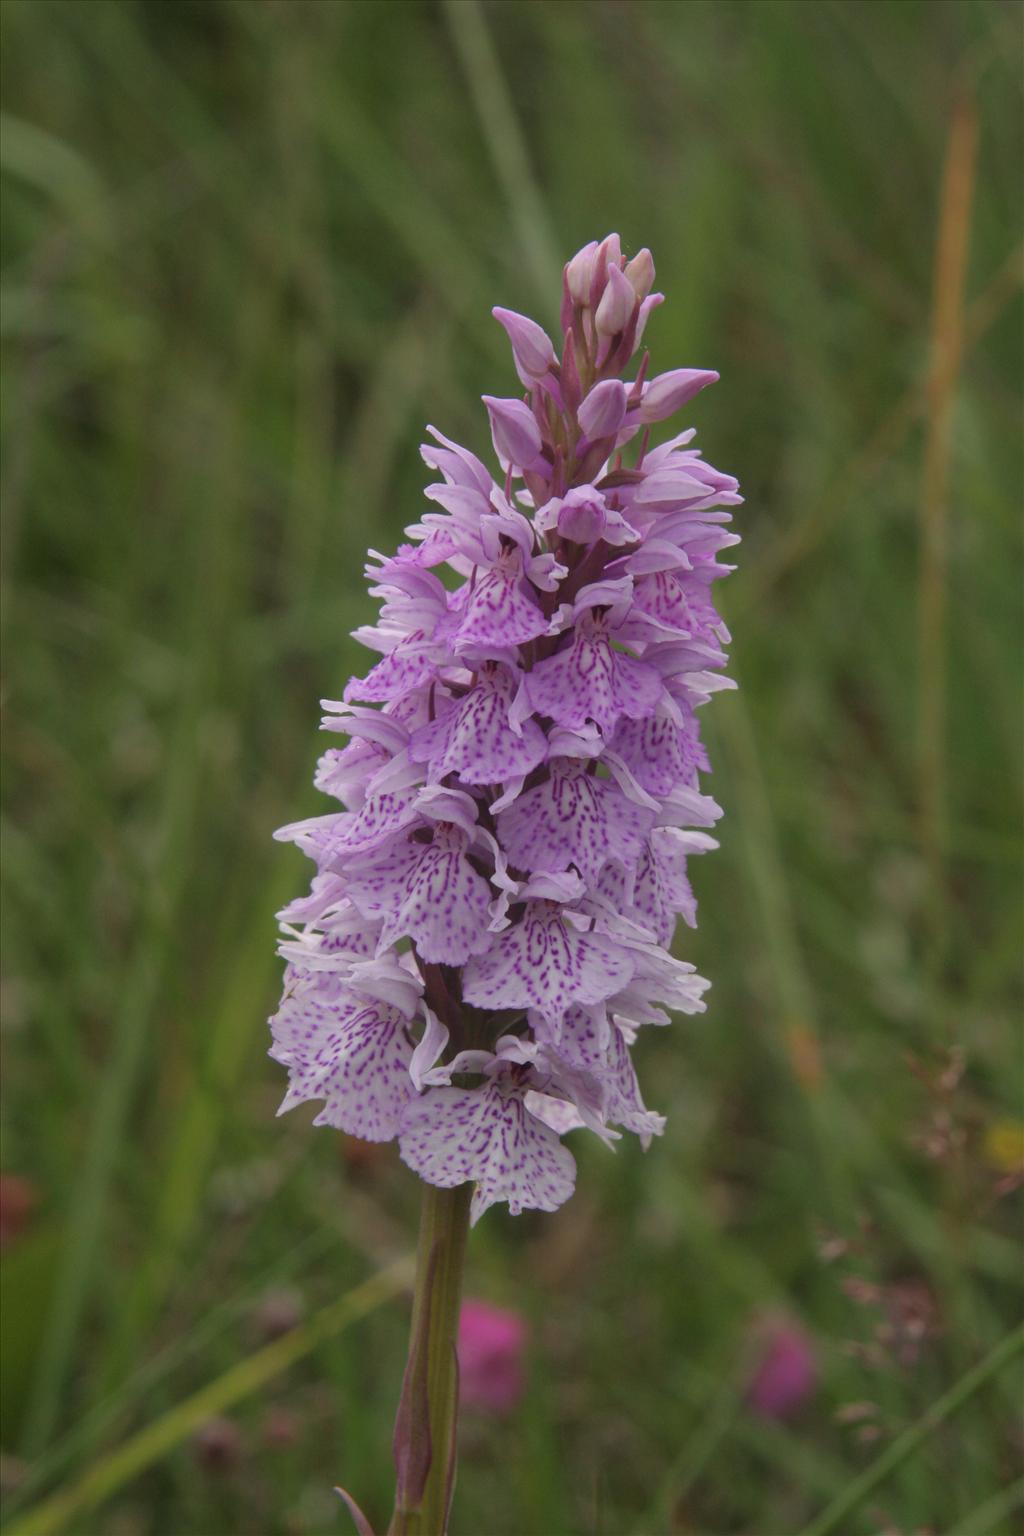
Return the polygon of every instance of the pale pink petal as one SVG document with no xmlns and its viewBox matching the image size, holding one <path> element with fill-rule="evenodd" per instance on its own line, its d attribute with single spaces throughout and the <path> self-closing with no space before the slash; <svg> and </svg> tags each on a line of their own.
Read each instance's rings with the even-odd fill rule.
<svg viewBox="0 0 1024 1536">
<path fill-rule="evenodd" d="M 446 437 L 435 427 L 429 425 L 426 429 L 435 442 L 421 445 L 420 454 L 426 464 L 442 473 L 448 483 L 474 486 L 487 497 L 493 486 L 492 479 L 483 463 L 470 451 Z"/>
<path fill-rule="evenodd" d="M 425 1024 L 423 1033 L 412 1054 L 409 1069 L 412 1082 L 418 1092 L 423 1088 L 425 1075 L 434 1070 L 448 1043 L 450 1031 L 424 1003 L 422 1010 L 425 1016 Z"/>
<path fill-rule="evenodd" d="M 341 972 L 355 961 L 372 957 L 376 943 L 376 925 L 369 923 L 348 900 L 343 900 L 333 913 L 322 915 L 317 926 L 299 930 L 283 922 L 282 931 L 285 936 L 279 944 L 278 953 L 300 972 L 325 971 Z"/>
<path fill-rule="evenodd" d="M 490 416 L 492 439 L 499 460 L 504 468 L 510 464 L 522 468 L 531 468 L 540 453 L 542 445 L 540 431 L 532 412 L 521 400 L 486 396 L 481 396 Z"/>
<path fill-rule="evenodd" d="M 491 312 L 504 328 L 512 345 L 516 367 L 521 380 L 529 388 L 533 380 L 546 374 L 556 362 L 555 352 L 550 339 L 541 326 L 527 316 L 496 306 Z"/>
<path fill-rule="evenodd" d="M 348 861 L 346 866 L 347 892 L 351 901 L 366 918 L 373 919 L 388 919 L 399 909 L 408 878 L 414 870 L 424 845 L 414 842 L 407 836 L 401 833 L 377 847 Z"/>
<path fill-rule="evenodd" d="M 555 759 L 551 764 L 550 779 L 524 794 L 497 818 L 499 837 L 512 865 L 527 871 L 558 872 L 575 865 L 587 882 L 595 881 L 608 860 L 631 862 L 639 856 L 655 815 L 627 799 L 614 782 L 592 776 L 581 763 Z"/>
<path fill-rule="evenodd" d="M 276 914 L 282 923 L 300 923 L 317 922 L 330 910 L 344 900 L 345 886 L 343 878 L 334 872 L 314 875 L 310 891 L 306 896 L 295 898 Z"/>
<path fill-rule="evenodd" d="M 642 1101 L 628 1045 L 623 1031 L 604 1017 L 598 1009 L 572 1008 L 556 1031 L 552 1033 L 543 1020 L 535 1020 L 541 1037 L 552 1041 L 546 1048 L 556 1062 L 560 1059 L 583 1075 L 584 1080 L 595 1083 L 599 1098 L 600 1113 L 608 1120 L 639 1136 L 646 1147 L 653 1135 L 662 1134 L 665 1118 L 646 1109 Z M 591 1128 L 601 1130 L 591 1123 Z"/>
<path fill-rule="evenodd" d="M 468 838 L 462 829 L 445 823 L 435 825 L 432 841 L 427 843 L 401 836 L 348 864 L 348 893 L 355 906 L 368 917 L 384 919 L 377 945 L 380 951 L 405 935 L 412 939 L 419 957 L 428 963 L 463 964 L 469 956 L 486 948 L 492 940 L 487 927 L 494 893 L 487 880 L 472 867 L 467 858 Z"/>
<path fill-rule="evenodd" d="M 439 657 L 437 647 L 422 634 L 414 634 L 401 639 L 390 654 L 384 656 L 363 679 L 352 679 L 345 688 L 344 701 L 360 700 L 385 703 L 429 683 L 436 674 Z"/>
<path fill-rule="evenodd" d="M 524 1101 L 529 1112 L 560 1136 L 564 1135 L 573 1130 L 584 1128 L 585 1122 L 575 1105 L 569 1102 L 535 1090 L 530 1090 L 526 1093 Z"/>
<path fill-rule="evenodd" d="M 391 759 L 385 748 L 373 741 L 352 741 L 343 749 L 327 748 L 318 761 L 314 778 L 315 787 L 339 800 L 349 807 L 358 806 L 364 796 L 367 784 Z"/>
<path fill-rule="evenodd" d="M 631 915 L 644 925 L 662 946 L 670 943 L 675 927 L 676 916 L 662 888 L 657 864 L 648 845 L 643 850 L 634 867 L 628 870 L 610 864 L 603 870 L 595 891 L 619 911 Z"/>
<path fill-rule="evenodd" d="M 477 827 L 478 804 L 468 792 L 441 785 L 431 785 L 420 790 L 417 799 L 417 811 L 425 818 L 434 823 L 447 822 L 459 827 L 470 839 L 481 830 Z"/>
<path fill-rule="evenodd" d="M 528 719 L 515 726 L 510 722 L 510 709 L 517 682 L 507 668 L 483 668 L 474 687 L 434 721 L 415 732 L 408 748 L 414 760 L 426 764 L 432 781 L 454 772 L 467 784 L 503 783 L 507 780 L 528 773 L 545 759 L 546 739 L 535 721 Z"/>
<path fill-rule="evenodd" d="M 613 650 L 607 631 L 584 621 L 578 626 L 571 646 L 540 662 L 526 677 L 526 691 L 534 713 L 551 718 L 556 724 L 576 730 L 591 719 L 608 736 L 623 715 L 636 719 L 653 715 L 665 690 L 658 673 L 643 662 L 623 652 Z"/>
<path fill-rule="evenodd" d="M 384 839 L 412 825 L 417 819 L 416 801 L 420 793 L 419 785 L 410 785 L 391 791 L 384 791 L 369 798 L 355 815 L 346 832 L 346 851 L 363 852 L 379 845 Z"/>
<path fill-rule="evenodd" d="M 658 823 L 663 826 L 687 826 L 710 827 L 722 816 L 722 809 L 712 797 L 702 794 L 697 790 L 679 783 L 663 800 L 662 808 L 658 815 Z"/>
<path fill-rule="evenodd" d="M 419 540 L 418 544 L 400 545 L 395 558 L 423 568 L 429 568 L 451 560 L 458 550 L 458 543 L 451 530 L 430 522 L 426 517 L 421 524 L 410 525 L 405 531 L 413 539 Z"/>
<path fill-rule="evenodd" d="M 674 828 L 655 828 L 651 835 L 650 846 L 659 871 L 659 877 L 668 905 L 681 915 L 689 927 L 696 928 L 696 902 L 687 872 L 687 860 L 689 856 L 718 848 L 718 841 L 704 833 Z"/>
<path fill-rule="evenodd" d="M 524 643 L 545 633 L 549 621 L 531 595 L 519 571 L 519 558 L 517 553 L 514 569 L 502 563 L 481 577 L 471 589 L 463 589 L 463 599 L 456 611 L 458 621 L 452 635 L 452 646 L 458 654 L 469 647 L 506 647 Z"/>
<path fill-rule="evenodd" d="M 578 931 L 562 917 L 560 908 L 551 901 L 527 902 L 520 921 L 493 938 L 490 949 L 469 961 L 463 975 L 463 996 L 467 1002 L 487 1008 L 512 1007 L 534 1008 L 551 1019 L 560 1018 L 571 1004 L 600 1002 L 627 984 L 633 970 L 629 953 L 603 935 Z"/>
<path fill-rule="evenodd" d="M 527 1111 L 521 1089 L 503 1075 L 475 1089 L 432 1088 L 406 1105 L 399 1133 L 401 1159 L 427 1182 L 447 1189 L 472 1180 L 476 1185 L 472 1205 L 473 1222 L 492 1204 L 506 1200 L 513 1215 L 525 1209 L 554 1210 L 572 1195 L 576 1163 L 555 1132 Z"/>
<path fill-rule="evenodd" d="M 677 959 L 654 944 L 636 947 L 633 955 L 635 968 L 633 976 L 621 995 L 616 997 L 609 1006 L 616 1014 L 637 1022 L 646 1022 L 645 1010 L 656 1002 L 687 1015 L 702 1012 L 707 1008 L 702 996 L 711 983 L 696 973 L 693 965 Z"/>
<path fill-rule="evenodd" d="M 622 1030 L 613 1024 L 604 1078 L 606 1090 L 605 1111 L 609 1119 L 637 1135 L 645 1149 L 653 1136 L 662 1134 L 665 1126 L 665 1116 L 646 1109 L 641 1096 L 638 1082 L 628 1045 Z"/>
<path fill-rule="evenodd" d="M 677 571 L 663 570 L 636 579 L 634 591 L 635 610 L 655 619 L 668 630 L 714 643 L 718 640 L 722 621 L 711 599 L 707 585 L 700 575 Z"/>
<path fill-rule="evenodd" d="M 698 771 L 708 771 L 709 765 L 705 750 L 699 738 L 699 727 L 696 715 L 684 709 L 682 725 L 660 713 L 643 720 L 620 719 L 611 744 L 645 791 L 660 797 L 667 795 L 679 784 L 696 787 Z"/>
<path fill-rule="evenodd" d="M 412 1049 L 407 1037 L 406 1019 L 400 1010 L 348 990 L 335 999 L 312 990 L 287 997 L 270 1023 L 274 1041 L 270 1054 L 289 1069 L 290 1087 L 281 1107 L 282 1112 L 303 1101 L 321 1099 L 325 1103 L 314 1124 L 334 1126 L 367 1141 L 388 1141 L 397 1134 L 400 1115 L 415 1094 L 409 1072 Z"/>
<path fill-rule="evenodd" d="M 529 880 L 519 887 L 519 898 L 524 901 L 547 901 L 567 905 L 580 901 L 586 893 L 586 884 L 576 871 L 562 872 L 537 872 Z M 566 916 L 575 921 L 580 918 L 578 913 L 567 911 Z M 576 924 L 585 928 L 590 926 L 589 919 L 584 918 Z"/>
<path fill-rule="evenodd" d="M 472 867 L 466 856 L 466 839 L 459 831 L 441 828 L 436 832 L 434 842 L 424 848 L 407 879 L 397 911 L 385 919 L 380 942 L 386 944 L 405 934 L 412 939 L 418 956 L 427 963 L 462 965 L 470 956 L 487 948 L 493 939 L 487 928 L 493 892 L 487 880 Z"/>
<path fill-rule="evenodd" d="M 407 954 L 386 953 L 378 956 L 355 960 L 351 965 L 350 974 L 351 985 L 366 996 L 398 1009 L 408 1019 L 412 1019 L 420 1006 L 423 990 L 423 980 L 412 956 Z"/>
</svg>

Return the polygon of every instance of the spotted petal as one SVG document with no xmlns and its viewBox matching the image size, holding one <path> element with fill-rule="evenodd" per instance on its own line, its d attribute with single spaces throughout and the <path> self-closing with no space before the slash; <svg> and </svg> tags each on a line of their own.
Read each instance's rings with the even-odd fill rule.
<svg viewBox="0 0 1024 1536">
<path fill-rule="evenodd" d="M 634 866 L 627 870 L 610 864 L 604 868 L 596 889 L 616 910 L 632 916 L 653 933 L 658 943 L 667 946 L 671 940 L 677 916 L 681 915 L 691 928 L 696 927 L 696 902 L 687 874 L 686 861 L 689 854 L 717 847 L 715 840 L 702 833 L 664 827 L 653 830 Z"/>
<path fill-rule="evenodd" d="M 543 760 L 547 749 L 544 734 L 535 721 L 528 719 L 517 725 L 510 723 L 509 712 L 517 681 L 507 668 L 483 668 L 474 687 L 434 721 L 416 731 L 411 738 L 409 752 L 414 761 L 427 764 L 429 778 L 435 782 L 454 772 L 468 785 L 500 783 L 527 774 Z"/>
<path fill-rule="evenodd" d="M 504 648 L 524 643 L 543 634 L 548 627 L 548 619 L 528 592 L 528 587 L 519 573 L 517 554 L 514 568 L 509 568 L 503 563 L 488 572 L 471 588 L 464 588 L 464 600 L 460 605 L 458 625 L 452 637 L 453 648 L 459 653 L 469 647 L 493 647 Z"/>
<path fill-rule="evenodd" d="M 623 1030 L 596 1009 L 572 1008 L 556 1033 L 550 1034 L 542 1021 L 536 1021 L 541 1037 L 555 1042 L 548 1047 L 554 1056 L 594 1080 L 599 1086 L 602 1110 L 606 1119 L 638 1135 L 646 1147 L 653 1135 L 662 1134 L 665 1118 L 646 1109 L 642 1100 L 627 1040 Z"/>
<path fill-rule="evenodd" d="M 613 1023 L 608 1054 L 602 1078 L 606 1089 L 605 1111 L 609 1120 L 636 1134 L 646 1149 L 653 1136 L 663 1134 L 666 1118 L 656 1112 L 647 1110 L 643 1102 L 632 1057 L 623 1031 Z"/>
<path fill-rule="evenodd" d="M 634 584 L 634 604 L 641 612 L 654 618 L 669 629 L 713 643 L 717 641 L 721 620 L 710 598 L 707 582 L 700 573 L 664 570 L 640 577 Z"/>
<path fill-rule="evenodd" d="M 398 1132 L 400 1115 L 415 1093 L 408 1068 L 413 1051 L 407 1036 L 407 1019 L 398 1008 L 347 989 L 335 996 L 328 991 L 311 989 L 287 996 L 271 1023 L 274 1043 L 269 1054 L 289 1068 L 290 1086 L 279 1113 L 303 1101 L 322 1099 L 325 1104 L 313 1124 L 333 1126 L 368 1141 L 390 1141 Z"/>
<path fill-rule="evenodd" d="M 274 836 L 281 841 L 293 841 L 309 856 L 315 860 L 322 871 L 340 869 L 348 859 L 368 852 L 417 820 L 415 802 L 420 789 L 410 786 L 371 796 L 357 813 L 341 813 L 308 819 L 280 829 Z"/>
<path fill-rule="evenodd" d="M 436 826 L 432 842 L 425 843 L 401 837 L 348 866 L 350 899 L 368 918 L 384 918 L 377 946 L 379 953 L 404 935 L 412 939 L 418 954 L 425 962 L 460 965 L 492 942 L 487 927 L 494 893 L 487 880 L 474 869 L 466 856 L 469 841 L 463 829 L 442 823 Z"/>
<path fill-rule="evenodd" d="M 527 1111 L 517 1069 L 510 1069 L 475 1089 L 448 1087 L 432 1088 L 405 1107 L 399 1134 L 400 1155 L 407 1165 L 427 1182 L 447 1189 L 472 1180 L 477 1185 L 471 1206 L 474 1223 L 493 1203 L 506 1200 L 513 1215 L 525 1209 L 555 1210 L 573 1193 L 576 1162 L 552 1129 Z"/>
<path fill-rule="evenodd" d="M 492 938 L 491 948 L 468 963 L 463 975 L 463 996 L 468 1003 L 487 1008 L 535 1008 L 546 1017 L 558 1020 L 573 1003 L 597 1003 L 626 985 L 634 968 L 630 954 L 606 935 L 578 930 L 554 901 L 527 901 L 520 921 Z"/>
<path fill-rule="evenodd" d="M 535 713 L 552 718 L 560 726 L 576 730 L 591 719 L 607 737 L 623 715 L 638 720 L 654 714 L 664 690 L 659 674 L 639 659 L 613 649 L 607 631 L 585 619 L 577 627 L 571 646 L 540 662 L 526 677 L 527 698 Z"/>
<path fill-rule="evenodd" d="M 659 797 L 668 795 L 678 783 L 696 788 L 698 771 L 707 771 L 710 765 L 699 737 L 699 723 L 693 712 L 680 705 L 681 723 L 661 713 L 641 720 L 624 719 L 619 722 L 612 741 L 613 748 L 620 755 L 644 790 Z"/>
<path fill-rule="evenodd" d="M 281 923 L 305 923 L 321 921 L 325 914 L 339 907 L 344 900 L 345 885 L 343 877 L 335 873 L 325 873 L 314 876 L 309 893 L 303 897 L 295 898 L 276 914 Z"/>
<path fill-rule="evenodd" d="M 371 957 L 376 947 L 376 925 L 369 924 L 347 899 L 339 903 L 335 911 L 321 918 L 317 925 L 300 930 L 282 923 L 283 937 L 278 947 L 278 953 L 289 962 L 290 969 L 298 975 L 315 972 L 344 972 L 354 961 Z"/>
<path fill-rule="evenodd" d="M 638 859 L 655 815 L 627 798 L 613 781 L 593 777 L 579 761 L 554 760 L 548 780 L 523 794 L 497 817 L 498 835 L 512 865 L 531 872 L 559 872 L 575 865 L 588 883 L 595 881 L 608 860 L 627 864 Z"/>
<path fill-rule="evenodd" d="M 429 683 L 435 677 L 440 656 L 437 647 L 421 632 L 416 632 L 398 640 L 394 649 L 372 668 L 365 678 L 350 680 L 344 691 L 344 701 L 359 700 L 382 703 L 393 700 Z"/>
</svg>

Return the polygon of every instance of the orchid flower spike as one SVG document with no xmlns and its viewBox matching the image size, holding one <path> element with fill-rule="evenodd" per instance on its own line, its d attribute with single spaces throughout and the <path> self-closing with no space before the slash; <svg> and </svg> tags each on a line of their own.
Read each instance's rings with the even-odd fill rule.
<svg viewBox="0 0 1024 1536">
<path fill-rule="evenodd" d="M 627 258 L 616 235 L 586 245 L 564 268 L 560 353 L 540 325 L 508 308 L 493 311 L 508 336 L 522 393 L 485 397 L 495 467 L 433 430 L 422 457 L 439 478 L 426 490 L 429 507 L 396 554 L 368 567 L 380 620 L 356 634 L 379 658 L 326 709 L 325 728 L 350 740 L 325 748 L 315 779 L 337 808 L 279 831 L 315 862 L 312 891 L 281 912 L 285 996 L 271 1021 L 272 1055 L 290 1075 L 282 1110 L 310 1099 L 322 1105 L 314 1121 L 371 1141 L 397 1140 L 402 1159 L 423 1180 L 442 1189 L 472 1183 L 474 1221 L 495 1201 L 515 1211 L 558 1208 L 574 1190 L 575 1164 L 564 1138 L 581 1127 L 610 1142 L 629 1132 L 646 1146 L 665 1122 L 643 1102 L 631 1054 L 638 1033 L 676 1011 L 701 1012 L 706 982 L 670 953 L 677 917 L 696 923 L 689 859 L 717 845 L 707 831 L 721 813 L 699 782 L 708 768 L 697 711 L 723 685 L 728 633 L 712 600 L 724 552 L 738 541 L 728 527 L 738 483 L 705 463 L 686 429 L 651 450 L 647 429 L 690 403 L 717 373 L 683 368 L 648 377 L 648 355 L 632 364 L 658 294 L 649 250 Z"/>
</svg>

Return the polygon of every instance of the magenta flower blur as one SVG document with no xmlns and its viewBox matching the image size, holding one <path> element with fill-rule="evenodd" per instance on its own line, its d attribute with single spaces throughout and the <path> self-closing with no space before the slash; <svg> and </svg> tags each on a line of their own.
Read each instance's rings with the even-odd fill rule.
<svg viewBox="0 0 1024 1536">
<path fill-rule="evenodd" d="M 763 1324 L 759 1330 L 759 1357 L 746 1391 L 746 1404 L 758 1416 L 771 1419 L 785 1419 L 795 1414 L 814 1393 L 818 1378 L 818 1368 L 813 1342 L 799 1322 L 777 1319 Z"/>
<path fill-rule="evenodd" d="M 321 756 L 315 781 L 341 808 L 280 830 L 317 864 L 311 891 L 281 912 L 286 980 L 270 1053 L 290 1071 L 283 1110 L 308 1099 L 322 1102 L 315 1121 L 375 1142 L 397 1138 L 402 1159 L 425 1181 L 443 1188 L 473 1182 L 473 1220 L 494 1202 L 553 1211 L 572 1194 L 576 1165 L 562 1138 L 583 1126 L 610 1143 L 627 1131 L 647 1146 L 665 1122 L 642 1101 L 630 1051 L 641 1029 L 703 1010 L 706 982 L 670 950 L 677 917 L 696 923 L 688 859 L 717 845 L 708 832 L 721 812 L 699 783 L 708 768 L 696 711 L 723 686 L 728 633 L 712 602 L 713 584 L 730 570 L 719 558 L 738 539 L 728 528 L 738 484 L 703 461 L 688 429 L 651 448 L 649 427 L 673 414 L 718 375 L 688 368 L 648 378 L 649 353 L 625 380 L 651 311 L 660 303 L 649 251 L 625 262 L 615 235 L 582 249 L 564 269 L 561 356 L 536 322 L 499 308 L 524 396 L 484 397 L 499 473 L 433 428 L 421 455 L 440 478 L 426 489 L 429 507 L 393 557 L 372 553 L 367 572 L 380 617 L 355 635 L 381 659 L 325 707 L 324 729 L 349 739 Z"/>
<path fill-rule="evenodd" d="M 465 1407 L 495 1415 L 506 1415 L 514 1409 L 524 1394 L 526 1383 L 524 1359 L 527 1335 L 527 1324 L 518 1313 L 494 1306 L 484 1301 L 467 1298 L 462 1304 L 459 1319 L 457 1346 L 459 1369 L 460 1400 Z"/>
</svg>

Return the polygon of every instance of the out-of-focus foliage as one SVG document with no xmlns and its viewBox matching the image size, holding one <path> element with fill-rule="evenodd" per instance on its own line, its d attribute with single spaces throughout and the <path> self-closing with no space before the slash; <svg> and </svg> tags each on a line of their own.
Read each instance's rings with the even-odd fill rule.
<svg viewBox="0 0 1024 1536">
<path fill-rule="evenodd" d="M 486 1219 L 472 1240 L 469 1291 L 529 1315 L 531 1390 L 506 1424 L 466 1419 L 454 1536 L 795 1532 L 1004 1335 L 1019 1311 L 1013 1197 L 1021 925 L 1019 642 L 1020 6 L 989 0 L 423 2 L 326 0 L 4 0 L 3 277 L 5 1171 L 26 1181 L 3 1259 L 3 1476 L 10 1522 L 53 1489 L 77 1491 L 114 1447 L 410 1246 L 418 1190 L 391 1150 L 362 1153 L 297 1114 L 273 1121 L 283 1075 L 262 1057 L 278 982 L 272 913 L 308 873 L 270 829 L 314 809 L 317 705 L 361 662 L 347 631 L 367 618 L 362 551 L 393 546 L 420 506 L 419 432 L 426 419 L 479 448 L 487 444 L 478 392 L 513 393 L 516 380 L 491 304 L 551 314 L 561 258 L 610 229 L 653 249 L 666 302 L 648 329 L 657 365 L 718 367 L 723 380 L 691 409 L 709 458 L 742 478 L 740 571 L 723 592 L 741 688 L 708 713 L 723 849 L 695 870 L 702 927 L 680 947 L 714 983 L 707 1016 L 650 1033 L 639 1058 L 649 1103 L 670 1113 L 668 1135 L 647 1154 L 581 1146 L 580 1192 L 557 1217 Z M 407 1314 L 393 1298 L 229 1405 L 227 1422 L 177 1436 L 67 1517 L 78 1536 L 325 1532 L 344 1528 L 329 1487 L 341 1479 L 383 1524 Z M 1013 1371 L 996 1374 L 844 1521 L 843 1533 L 1004 1531 L 1013 1523 Z M 821 1361 L 817 1396 L 785 1424 L 743 1406 L 759 1320 L 782 1313 L 802 1320 Z M 963 338 L 949 423 L 926 386 L 933 329 L 948 343 L 962 295 Z M 949 448 L 948 560 L 923 561 L 921 526 L 940 527 L 943 498 L 922 467 Z M 966 278 L 932 281 L 944 206 L 948 238 L 968 237 Z M 918 733 L 929 677 L 945 703 L 945 728 Z M 951 129 L 961 177 L 942 179 Z"/>
</svg>

